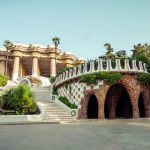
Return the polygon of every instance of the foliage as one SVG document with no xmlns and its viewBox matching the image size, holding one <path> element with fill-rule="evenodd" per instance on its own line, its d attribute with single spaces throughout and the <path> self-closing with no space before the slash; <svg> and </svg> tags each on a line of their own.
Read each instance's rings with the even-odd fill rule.
<svg viewBox="0 0 150 150">
<path fill-rule="evenodd" d="M 88 85 L 93 84 L 95 83 L 97 78 L 96 74 L 92 73 L 94 74 L 86 74 L 81 76 L 79 82 L 82 83 L 87 83 Z"/>
<path fill-rule="evenodd" d="M 105 55 L 107 59 L 111 59 L 114 58 L 114 53 L 113 55 L 114 50 L 110 44 L 109 43 L 105 43 L 104 46 L 105 46 L 107 51 Z"/>
<path fill-rule="evenodd" d="M 135 57 L 140 54 L 144 54 L 146 57 L 150 58 L 150 45 L 146 43 L 142 45 L 140 42 L 139 44 L 135 45 L 134 44 L 133 50 L 130 50 L 133 52 L 132 57 Z"/>
<path fill-rule="evenodd" d="M 146 73 L 141 73 L 140 75 L 139 73 L 138 80 L 139 80 L 141 84 L 146 84 L 150 83 L 150 75 Z"/>
<path fill-rule="evenodd" d="M 104 80 L 109 83 L 112 84 L 116 83 L 117 81 L 121 80 L 122 76 L 122 75 L 121 73 L 117 73 L 103 72 L 97 72 L 99 73 L 94 73 L 90 74 L 82 75 L 79 81 L 81 83 L 87 83 L 88 85 L 96 83 L 96 80 L 100 79 L 98 80 Z"/>
<path fill-rule="evenodd" d="M 116 52 L 116 56 L 119 58 L 126 58 L 127 56 L 126 51 L 124 50 L 118 50 L 120 51 Z"/>
<path fill-rule="evenodd" d="M 116 73 L 112 74 L 114 73 L 109 73 L 106 78 L 106 82 L 111 83 L 109 84 L 113 84 L 120 80 L 121 80 L 122 76 L 122 74 L 118 73 Z"/>
<path fill-rule="evenodd" d="M 55 37 L 53 38 L 52 39 L 52 40 L 55 45 L 56 48 L 60 43 L 60 38 L 59 37 Z"/>
<path fill-rule="evenodd" d="M 77 109 L 77 106 L 74 102 L 73 104 L 66 98 L 68 97 L 64 97 L 62 96 L 58 98 L 60 101 L 72 109 Z"/>
<path fill-rule="evenodd" d="M 50 78 L 50 82 L 52 85 L 55 81 L 57 77 L 53 76 L 51 77 Z"/>
<path fill-rule="evenodd" d="M 135 59 L 139 61 L 141 61 L 145 63 L 146 63 L 146 65 L 149 72 L 150 70 L 150 45 L 146 43 L 142 45 L 140 42 L 139 44 L 135 45 L 134 46 L 133 50 L 130 51 L 133 51 L 132 57 Z"/>
<path fill-rule="evenodd" d="M 7 91 L 3 94 L 3 104 L 2 108 L 6 109 L 7 110 L 11 109 L 15 111 L 17 115 L 18 114 L 32 114 L 37 112 L 37 108 L 35 100 L 35 98 L 32 91 L 31 90 L 26 84 L 23 84 L 17 87 L 18 88 L 11 89 Z"/>
<path fill-rule="evenodd" d="M 52 94 L 54 95 L 58 95 L 57 86 L 56 88 L 55 83 L 52 88 Z"/>
<path fill-rule="evenodd" d="M 0 87 L 4 87 L 7 83 L 8 79 L 8 77 L 3 75 L 0 75 Z"/>
<path fill-rule="evenodd" d="M 13 46 L 12 42 L 8 41 L 10 40 L 5 40 L 3 46 L 8 50 Z"/>
<path fill-rule="evenodd" d="M 150 59 L 143 54 L 139 54 L 137 55 L 136 55 L 135 59 L 138 61 L 143 61 L 141 62 L 146 63 L 147 70 L 150 72 Z"/>
</svg>

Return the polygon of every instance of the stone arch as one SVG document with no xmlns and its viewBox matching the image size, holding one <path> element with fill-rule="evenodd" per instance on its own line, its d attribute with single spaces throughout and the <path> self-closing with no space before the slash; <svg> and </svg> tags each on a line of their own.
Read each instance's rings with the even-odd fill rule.
<svg viewBox="0 0 150 150">
<path fill-rule="evenodd" d="M 85 91 L 84 92 L 84 97 L 81 103 L 81 108 L 79 112 L 79 118 L 82 119 L 88 119 L 88 107 L 90 100 L 91 96 L 94 95 L 97 100 L 98 108 L 98 117 L 96 118 L 100 118 L 99 113 L 100 106 L 100 102 L 98 94 L 99 90 L 87 90 Z"/>
<path fill-rule="evenodd" d="M 130 75 L 124 75 L 122 79 L 119 83 L 123 85 L 126 89 L 128 93 L 131 100 L 132 107 L 133 111 L 133 118 L 139 118 L 139 114 L 138 101 L 139 94 L 141 89 L 140 84 L 137 79 L 137 75 L 132 74 Z"/>
<path fill-rule="evenodd" d="M 116 118 L 116 117 L 131 118 L 132 116 L 132 107 L 130 98 L 128 92 L 125 87 L 121 84 L 114 84 L 113 86 L 112 84 L 107 92 L 105 102 L 104 108 L 105 112 L 105 118 Z"/>
<path fill-rule="evenodd" d="M 89 102 L 88 100 L 87 114 L 87 118 L 90 119 L 98 119 L 98 113 L 99 109 L 97 108 L 99 108 L 98 103 L 98 101 L 95 95 L 93 93 L 90 97 Z"/>
</svg>

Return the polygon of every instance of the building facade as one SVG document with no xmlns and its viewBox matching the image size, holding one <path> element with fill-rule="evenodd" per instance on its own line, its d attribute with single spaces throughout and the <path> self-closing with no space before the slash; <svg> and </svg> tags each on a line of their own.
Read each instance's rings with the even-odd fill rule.
<svg viewBox="0 0 150 150">
<path fill-rule="evenodd" d="M 9 52 L 8 52 L 4 49 L 0 49 L 0 74 L 4 75 L 6 70 L 5 71 L 6 66 L 7 54 L 8 54 L 8 65 L 7 74 L 11 80 L 15 81 L 18 78 L 31 75 L 32 77 L 41 76 L 45 77 L 56 76 L 56 74 L 60 72 L 63 67 L 68 66 L 76 66 L 81 64 L 84 63 L 84 60 L 78 58 L 71 53 L 63 52 L 58 48 L 57 49 L 53 46 L 42 46 L 33 44 L 27 45 L 17 43 L 13 43 L 13 45 L 10 50 Z"/>
</svg>

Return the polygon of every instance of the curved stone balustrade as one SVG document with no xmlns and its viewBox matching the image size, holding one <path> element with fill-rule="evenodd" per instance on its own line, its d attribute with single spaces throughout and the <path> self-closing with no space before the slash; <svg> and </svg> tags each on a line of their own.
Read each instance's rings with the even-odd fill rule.
<svg viewBox="0 0 150 150">
<path fill-rule="evenodd" d="M 107 60 L 99 59 L 95 61 L 93 60 L 91 60 L 90 63 L 87 62 L 82 65 L 80 65 L 76 67 L 70 69 L 62 74 L 59 75 L 56 80 L 56 86 L 68 80 L 70 80 L 74 78 L 76 78 L 84 74 L 88 74 L 101 71 L 114 72 L 124 72 L 144 73 L 148 73 L 147 71 L 146 64 L 141 62 L 142 61 L 137 62 L 136 60 L 130 60 L 130 63 L 128 59 L 125 59 L 122 63 L 120 59 L 116 59 L 115 62 L 112 62 L 112 60 L 108 59 Z M 115 65 L 112 65 L 113 64 Z"/>
</svg>

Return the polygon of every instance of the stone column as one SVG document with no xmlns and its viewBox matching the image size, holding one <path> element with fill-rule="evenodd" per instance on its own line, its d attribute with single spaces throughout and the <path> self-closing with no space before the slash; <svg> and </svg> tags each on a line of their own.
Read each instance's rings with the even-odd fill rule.
<svg viewBox="0 0 150 150">
<path fill-rule="evenodd" d="M 135 118 L 135 119 L 139 118 L 139 112 L 138 103 L 138 99 L 136 98 L 132 99 L 134 98 L 131 98 L 132 107 L 133 111 L 133 118 Z"/>
<path fill-rule="evenodd" d="M 33 57 L 32 66 L 32 76 L 37 76 L 38 74 L 38 58 L 37 57 Z"/>
<path fill-rule="evenodd" d="M 56 76 L 56 62 L 55 58 L 51 58 L 50 61 L 50 72 L 51 72 L 50 76 Z"/>
<path fill-rule="evenodd" d="M 19 74 L 19 65 L 20 57 L 19 56 L 15 56 L 14 59 L 13 70 L 12 79 L 13 81 L 17 79 Z"/>
<path fill-rule="evenodd" d="M 104 106 L 104 98 L 102 101 L 102 98 L 99 102 L 99 110 L 98 119 L 105 119 Z"/>
<path fill-rule="evenodd" d="M 1 61 L 0 62 L 0 74 L 3 75 L 4 75 L 5 71 L 5 63 L 7 63 L 3 60 Z"/>
<path fill-rule="evenodd" d="M 150 115 L 150 103 L 149 98 L 150 96 L 149 91 L 149 87 L 147 86 L 143 94 L 144 107 L 145 111 L 145 117 L 148 117 L 149 119 Z"/>
</svg>

